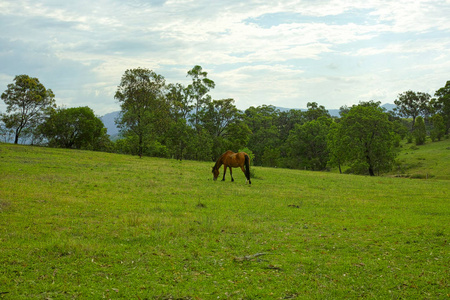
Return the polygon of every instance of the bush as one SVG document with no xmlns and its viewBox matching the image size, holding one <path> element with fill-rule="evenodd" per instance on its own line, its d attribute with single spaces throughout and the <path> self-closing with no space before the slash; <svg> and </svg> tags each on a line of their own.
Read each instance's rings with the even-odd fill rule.
<svg viewBox="0 0 450 300">
<path fill-rule="evenodd" d="M 426 136 L 426 129 L 425 125 L 424 120 L 420 115 L 419 118 L 418 116 L 414 125 L 414 129 L 413 133 L 415 140 L 416 145 L 421 145 L 425 144 Z"/>
</svg>

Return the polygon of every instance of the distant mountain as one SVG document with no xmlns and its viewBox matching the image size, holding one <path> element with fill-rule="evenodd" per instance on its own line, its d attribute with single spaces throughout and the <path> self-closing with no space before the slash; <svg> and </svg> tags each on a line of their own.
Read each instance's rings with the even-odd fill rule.
<svg viewBox="0 0 450 300">
<path fill-rule="evenodd" d="M 329 114 L 333 117 L 340 117 L 340 109 L 328 109 Z M 380 106 L 384 108 L 388 111 L 392 111 L 396 106 L 397 105 L 387 103 Z M 288 111 L 292 109 L 292 108 L 277 107 L 275 108 L 283 112 L 284 111 Z M 307 111 L 307 109 L 299 109 L 302 111 Z M 298 110 L 296 107 L 295 110 Z"/>
<path fill-rule="evenodd" d="M 109 113 L 100 118 L 107 129 L 107 134 L 108 134 L 112 137 L 118 134 L 119 133 L 119 129 L 116 125 L 115 123 L 115 119 L 119 116 L 120 111 L 114 111 L 116 112 Z"/>
<path fill-rule="evenodd" d="M 101 119 L 107 129 L 107 133 L 112 137 L 116 137 L 119 133 L 119 129 L 116 125 L 115 123 L 115 119 L 118 118 L 120 111 L 117 111 L 106 114 Z M 397 105 L 387 103 L 380 106 L 386 109 L 388 111 L 392 111 L 396 106 Z M 327 111 L 331 114 L 329 115 L 336 117 L 340 117 L 339 111 L 341 110 L 337 109 L 330 109 Z M 288 111 L 292 109 L 292 108 L 277 107 L 275 108 L 281 111 Z M 308 109 L 299 109 L 302 111 L 306 111 Z"/>
<path fill-rule="evenodd" d="M 393 111 L 393 109 L 397 107 L 395 104 L 385 103 L 387 104 L 383 104 L 382 107 L 386 109 L 388 111 Z"/>
</svg>

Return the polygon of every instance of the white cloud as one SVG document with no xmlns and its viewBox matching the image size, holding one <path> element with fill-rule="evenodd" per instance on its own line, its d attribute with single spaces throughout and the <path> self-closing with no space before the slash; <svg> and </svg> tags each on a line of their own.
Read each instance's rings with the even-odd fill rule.
<svg viewBox="0 0 450 300">
<path fill-rule="evenodd" d="M 208 70 L 210 78 L 216 81 L 216 88 L 211 94 L 217 98 L 234 98 L 238 107 L 245 108 L 251 105 L 274 104 L 286 107 L 305 107 L 311 101 L 333 108 L 363 100 L 393 101 L 392 97 L 412 87 L 438 89 L 447 81 L 450 41 L 450 2 L 426 0 L 406 1 L 371 0 L 363 1 L 328 0 L 314 1 L 230 1 L 224 2 L 171 0 L 167 1 L 125 1 L 111 0 L 64 2 L 53 0 L 5 0 L 0 3 L 0 66 L 0 88 L 5 89 L 15 75 L 24 73 L 38 78 L 55 91 L 57 100 L 69 105 L 88 104 L 100 115 L 119 108 L 112 97 L 125 69 L 140 67 L 149 68 L 166 77 L 169 82 L 187 83 L 186 72 L 197 64 Z"/>
</svg>

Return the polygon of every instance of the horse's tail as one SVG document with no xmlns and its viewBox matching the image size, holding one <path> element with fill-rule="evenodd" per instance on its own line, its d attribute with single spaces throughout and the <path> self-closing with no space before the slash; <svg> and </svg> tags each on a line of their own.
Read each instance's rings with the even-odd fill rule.
<svg viewBox="0 0 450 300">
<path fill-rule="evenodd" d="M 246 153 L 245 155 L 245 175 L 247 179 L 249 182 L 249 184 L 251 184 L 250 175 L 250 160 L 248 155 Z"/>
</svg>

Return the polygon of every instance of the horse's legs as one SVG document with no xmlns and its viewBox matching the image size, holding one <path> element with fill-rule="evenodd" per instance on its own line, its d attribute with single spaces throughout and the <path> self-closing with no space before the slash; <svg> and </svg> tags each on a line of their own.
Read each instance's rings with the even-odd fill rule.
<svg viewBox="0 0 450 300">
<path fill-rule="evenodd" d="M 230 170 L 231 181 L 234 182 L 234 179 L 232 175 L 232 169 L 230 166 L 229 170 Z"/>
<path fill-rule="evenodd" d="M 246 176 L 245 168 L 242 166 L 241 165 L 241 169 L 245 176 Z M 247 184 L 248 180 L 246 177 L 246 182 Z"/>
<path fill-rule="evenodd" d="M 222 181 L 225 181 L 225 176 L 227 168 L 226 164 L 225 166 L 224 164 L 224 172 Z M 231 168 L 230 169 L 231 171 Z"/>
</svg>

